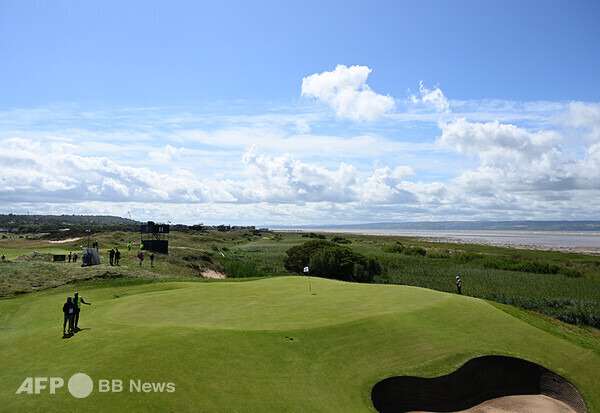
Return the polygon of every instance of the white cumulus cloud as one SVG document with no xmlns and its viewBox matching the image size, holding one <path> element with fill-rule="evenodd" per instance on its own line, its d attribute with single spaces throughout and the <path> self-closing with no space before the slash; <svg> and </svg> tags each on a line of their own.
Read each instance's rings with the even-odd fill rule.
<svg viewBox="0 0 600 413">
<path fill-rule="evenodd" d="M 600 142 L 600 105 L 596 104 L 588 104 L 581 102 L 570 102 L 568 113 L 561 117 L 561 120 L 568 126 L 575 129 L 589 142 Z"/>
<path fill-rule="evenodd" d="M 254 147 L 242 157 L 247 171 L 247 180 L 240 184 L 238 198 L 251 201 L 286 202 L 304 202 L 325 201 L 346 202 L 355 198 L 353 185 L 356 181 L 356 171 L 355 167 L 341 162 L 337 171 L 331 171 L 322 167 L 301 162 L 288 153 L 278 157 L 273 157 L 256 154 Z"/>
<path fill-rule="evenodd" d="M 420 80 L 419 87 L 419 96 L 415 95 L 411 95 L 410 97 L 413 103 L 422 103 L 426 105 L 433 106 L 437 112 L 449 112 L 449 104 L 448 100 L 439 87 L 437 87 L 433 90 L 430 90 L 423 86 L 423 82 Z"/>
<path fill-rule="evenodd" d="M 479 162 L 476 168 L 467 170 L 452 180 L 455 186 L 455 194 L 462 193 L 469 199 L 485 198 L 499 200 L 504 204 L 526 208 L 532 204 L 533 200 L 541 198 L 547 201 L 552 201 L 567 196 L 574 198 L 573 191 L 580 191 L 590 197 L 597 196 L 600 190 L 600 159 L 597 155 L 598 144 L 583 148 L 582 156 L 562 150 L 561 146 L 565 141 L 565 137 L 555 130 L 531 132 L 523 128 L 508 124 L 502 124 L 496 121 L 487 123 L 471 123 L 462 118 L 451 123 L 441 124 L 442 135 L 437 142 L 443 146 L 467 154 L 476 156 Z"/>
<path fill-rule="evenodd" d="M 465 119 L 459 119 L 452 122 L 439 124 L 443 134 L 437 141 L 442 147 L 449 148 L 465 154 L 476 155 L 481 159 L 484 164 L 491 165 L 510 163 L 517 161 L 523 162 L 538 157 L 554 148 L 562 139 L 561 135 L 555 131 L 550 130 L 531 133 L 522 128 L 509 124 L 502 124 L 497 121 L 485 123 L 475 123 L 469 122 Z"/>
<path fill-rule="evenodd" d="M 320 100 L 329 105 L 335 112 L 337 117 L 358 121 L 375 121 L 394 108 L 394 99 L 388 95 L 386 96 L 375 93 L 366 83 L 371 69 L 365 66 L 352 66 L 338 65 L 334 71 L 316 74 L 303 78 L 302 87 L 302 96 L 312 97 Z"/>
<path fill-rule="evenodd" d="M 362 198 L 365 203 L 413 203 L 417 201 L 416 196 L 411 192 L 405 189 L 406 183 L 402 180 L 414 176 L 414 172 L 411 167 L 403 166 L 399 166 L 392 170 L 388 167 L 378 168 L 374 172 L 367 180 L 362 189 Z"/>
</svg>

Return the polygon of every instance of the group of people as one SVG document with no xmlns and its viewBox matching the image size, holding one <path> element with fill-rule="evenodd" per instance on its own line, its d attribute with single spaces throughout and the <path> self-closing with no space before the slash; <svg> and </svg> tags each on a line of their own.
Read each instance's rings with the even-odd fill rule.
<svg viewBox="0 0 600 413">
<path fill-rule="evenodd" d="M 142 251 L 141 250 L 138 254 L 139 263 L 139 267 L 142 267 L 142 264 L 145 257 Z M 150 257 L 151 267 L 153 267 L 154 259 L 154 255 L 151 251 Z"/>
<path fill-rule="evenodd" d="M 114 265 L 119 266 L 119 261 L 121 257 L 121 253 L 118 248 L 113 248 L 108 251 L 109 255 L 109 262 L 112 267 Z M 143 252 L 144 244 L 140 244 L 140 250 L 138 253 L 139 267 L 141 267 L 145 257 Z M 153 267 L 155 255 L 151 252 L 149 256 L 151 265 Z M 127 245 L 128 250 L 130 252 L 132 245 L 131 241 Z"/>
<path fill-rule="evenodd" d="M 121 258 L 121 253 L 118 248 L 112 248 L 108 250 L 109 258 L 109 262 L 111 266 L 118 266 Z M 77 262 L 78 255 L 77 252 L 73 253 L 72 254 L 71 250 L 67 256 L 69 264 L 73 259 L 73 262 Z M 144 255 L 142 251 L 145 245 L 140 244 L 140 252 L 138 253 L 139 265 L 141 267 L 144 259 Z M 151 267 L 153 267 L 154 261 L 154 255 L 152 252 L 149 257 L 151 263 Z M 92 248 L 97 249 L 99 244 L 97 240 L 92 243 Z M 131 241 L 127 245 L 128 251 L 131 251 L 132 245 Z M 84 253 L 84 265 L 86 262 L 86 257 Z M 2 258 L 4 261 L 4 254 Z"/>
<path fill-rule="evenodd" d="M 121 257 L 121 254 L 118 248 L 111 248 L 113 249 L 109 250 L 109 256 L 110 264 L 111 266 L 115 265 L 119 266 L 119 261 Z"/>
<path fill-rule="evenodd" d="M 68 257 L 68 262 L 70 263 L 72 259 L 74 264 L 75 262 L 76 264 L 78 256 L 77 252 L 73 253 L 70 251 L 67 257 Z"/>
<path fill-rule="evenodd" d="M 78 326 L 80 310 L 82 304 L 91 305 L 91 303 L 85 302 L 82 297 L 79 296 L 78 292 L 75 292 L 74 297 L 68 297 L 67 300 L 63 306 L 64 319 L 63 324 L 63 335 L 67 335 L 66 328 L 68 323 L 68 333 L 72 334 L 80 330 Z"/>
</svg>

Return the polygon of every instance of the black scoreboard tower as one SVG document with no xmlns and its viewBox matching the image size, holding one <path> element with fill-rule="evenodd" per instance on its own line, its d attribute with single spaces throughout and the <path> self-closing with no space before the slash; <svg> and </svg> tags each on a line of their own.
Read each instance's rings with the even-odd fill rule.
<svg viewBox="0 0 600 413">
<path fill-rule="evenodd" d="M 147 223 L 141 225 L 141 242 L 144 246 L 144 250 L 161 253 L 168 254 L 168 240 L 170 228 L 169 224 L 159 224 L 149 221 Z"/>
</svg>

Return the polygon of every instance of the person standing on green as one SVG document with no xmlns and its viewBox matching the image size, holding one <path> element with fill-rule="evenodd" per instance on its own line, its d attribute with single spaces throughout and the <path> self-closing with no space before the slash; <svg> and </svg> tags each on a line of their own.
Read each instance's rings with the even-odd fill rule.
<svg viewBox="0 0 600 413">
<path fill-rule="evenodd" d="M 78 328 L 79 315 L 81 308 L 81 304 L 91 305 L 91 303 L 88 303 L 83 300 L 83 298 L 78 295 L 77 291 L 74 295 L 73 304 L 75 309 L 74 316 L 74 330 L 77 330 Z"/>
<path fill-rule="evenodd" d="M 69 327 L 68 332 L 71 333 L 74 329 L 73 323 L 74 319 L 75 307 L 71 297 L 68 297 L 67 300 L 63 306 L 64 319 L 63 326 L 63 337 L 66 333 L 65 329 L 68 322 Z"/>
</svg>

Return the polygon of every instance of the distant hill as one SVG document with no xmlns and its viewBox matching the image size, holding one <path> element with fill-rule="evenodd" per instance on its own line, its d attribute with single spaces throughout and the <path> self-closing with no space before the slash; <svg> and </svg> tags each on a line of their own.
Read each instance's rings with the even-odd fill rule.
<svg viewBox="0 0 600 413">
<path fill-rule="evenodd" d="M 26 215 L 4 214 L 0 214 L 0 226 L 11 226 L 22 224 L 32 225 L 33 224 L 51 224 L 74 225 L 88 224 L 107 225 L 137 225 L 141 223 L 134 220 L 113 216 L 91 215 Z"/>
<path fill-rule="evenodd" d="M 495 230 L 514 231 L 518 230 L 529 231 L 596 231 L 600 232 L 600 221 L 440 221 L 436 222 L 390 222 L 359 224 L 337 225 L 317 225 L 291 226 L 284 227 L 290 229 L 326 229 L 333 230 L 337 229 L 342 230 L 380 230 L 384 229 L 397 230 Z M 281 226 L 275 228 L 285 228 Z"/>
<path fill-rule="evenodd" d="M 50 233 L 68 230 L 75 233 L 89 229 L 93 231 L 113 231 L 117 230 L 130 231 L 139 231 L 140 226 L 140 222 L 134 220 L 113 216 L 85 215 L 28 215 L 0 214 L 0 231 L 6 231 L 24 233 Z"/>
</svg>

